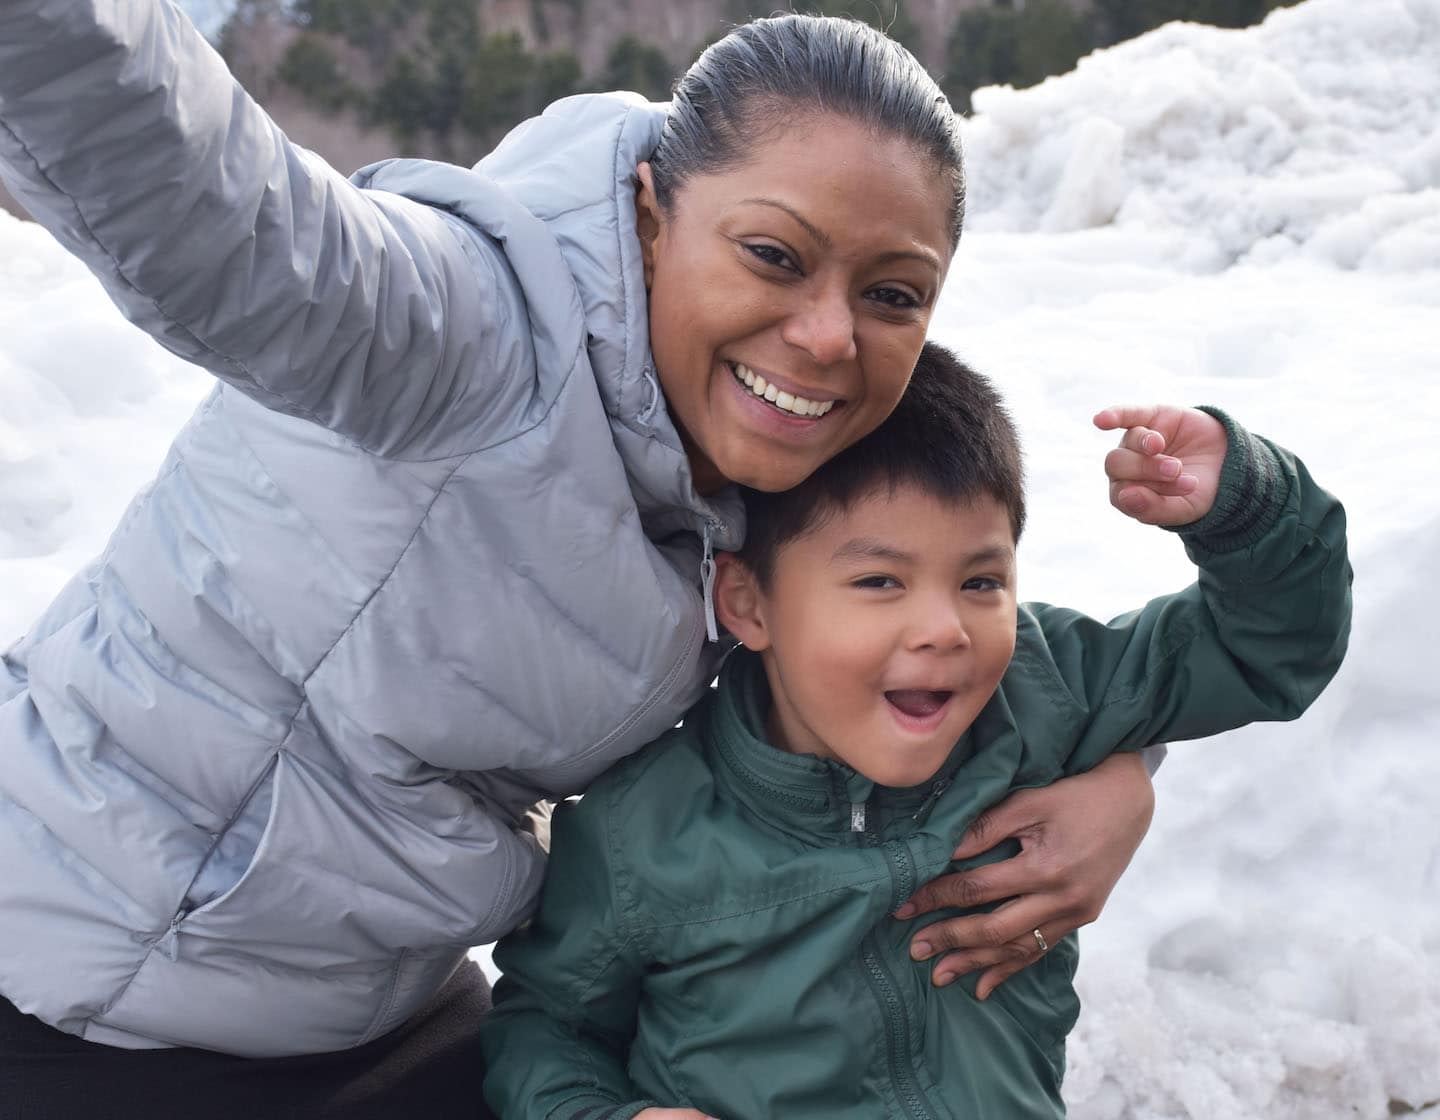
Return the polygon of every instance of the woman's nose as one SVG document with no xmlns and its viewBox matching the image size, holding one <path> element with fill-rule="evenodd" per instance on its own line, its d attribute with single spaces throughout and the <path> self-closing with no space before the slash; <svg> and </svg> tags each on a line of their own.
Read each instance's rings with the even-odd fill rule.
<svg viewBox="0 0 1440 1120">
<path fill-rule="evenodd" d="M 817 364 L 829 365 L 853 359 L 856 353 L 854 313 L 847 292 L 828 290 L 814 293 L 788 317 L 782 329 L 782 338 L 789 344 L 806 351 Z"/>
</svg>

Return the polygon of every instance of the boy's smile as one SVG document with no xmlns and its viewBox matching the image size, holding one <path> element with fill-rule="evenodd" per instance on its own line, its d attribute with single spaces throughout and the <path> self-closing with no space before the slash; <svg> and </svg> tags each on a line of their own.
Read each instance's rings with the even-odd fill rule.
<svg viewBox="0 0 1440 1120">
<path fill-rule="evenodd" d="M 883 786 L 918 785 L 939 770 L 953 747 L 998 686 L 1014 651 L 1016 618 L 1014 542 L 1008 510 L 988 495 L 957 506 L 908 485 L 862 498 L 847 509 L 821 516 L 819 524 L 780 547 L 767 590 L 752 586 L 753 609 L 725 622 L 748 646 L 761 652 L 773 697 L 767 730 L 770 741 L 786 750 L 840 760 Z M 748 577 L 732 571 L 727 579 Z"/>
</svg>

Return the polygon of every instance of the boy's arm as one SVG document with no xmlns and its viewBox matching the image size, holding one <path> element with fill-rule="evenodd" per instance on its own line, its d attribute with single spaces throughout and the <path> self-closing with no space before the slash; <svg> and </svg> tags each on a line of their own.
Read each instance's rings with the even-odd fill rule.
<svg viewBox="0 0 1440 1120">
<path fill-rule="evenodd" d="M 1133 749 L 1156 741 L 1202 737 L 1255 721 L 1295 719 L 1317 697 L 1339 667 L 1349 636 L 1351 569 L 1347 559 L 1344 512 L 1339 502 L 1314 483 L 1304 465 L 1289 453 L 1246 431 L 1218 410 L 1204 410 L 1224 427 L 1223 458 L 1173 449 L 1187 471 L 1171 482 L 1134 484 L 1108 461 L 1113 503 L 1132 517 L 1176 530 L 1200 571 L 1198 583 L 1105 625 L 1067 610 L 1036 608 L 1054 666 L 1072 694 L 1089 708 L 1089 720 L 1067 767 L 1071 772 L 1090 767 L 1114 749 Z M 1114 456 L 1134 455 L 1130 433 L 1149 428 L 1117 413 L 1130 432 Z M 1185 519 L 1198 503 L 1204 514 L 1196 520 Z"/>
<path fill-rule="evenodd" d="M 391 194 L 360 190 L 313 155 L 293 145 L 232 78 L 221 60 L 175 6 L 158 0 L 0 0 L 0 174 L 33 217 L 91 269 L 126 316 L 179 356 L 207 369 L 270 408 L 315 421 L 383 454 L 423 442 L 427 455 L 472 450 L 474 421 L 523 407 L 533 386 L 521 350 L 498 329 L 516 304 L 488 243 L 456 218 Z M 474 369 L 486 370 L 486 385 L 471 385 Z"/>
<path fill-rule="evenodd" d="M 1198 584 L 1106 625 L 1077 612 L 1035 605 L 1022 623 L 1015 664 L 1025 685 L 1005 695 L 1042 745 L 1066 738 L 1070 775 L 1102 765 L 1109 771 L 1132 760 L 1108 757 L 1116 750 L 1216 733 L 1251 721 L 1295 718 L 1314 699 L 1338 668 L 1349 635 L 1351 573 L 1346 555 L 1343 511 L 1293 456 L 1249 434 L 1215 410 L 1110 409 L 1096 417 L 1098 427 L 1127 429 L 1120 446 L 1106 458 L 1113 505 L 1138 520 L 1177 529 L 1201 572 Z M 1012 836 L 1022 842 L 1022 852 L 1008 859 L 944 876 L 922 886 L 897 915 L 904 918 L 948 906 L 1006 902 L 991 913 L 944 919 L 915 934 L 922 958 L 948 953 L 934 968 L 935 983 L 981 968 L 980 998 L 1042 954 L 1032 931 L 1041 926 L 1052 941 L 1099 915 L 1071 885 L 1073 874 L 1057 875 L 1051 789 L 1017 792 L 974 822 L 953 856 L 970 861 Z M 1093 833 L 1112 828 L 1113 798 L 1084 800 L 1077 786 L 1062 806 L 1073 816 L 1064 857 L 1087 840 L 1073 831 L 1074 809 L 1087 810 Z M 1069 779 L 1063 784 L 1098 782 L 1099 772 Z M 1148 821 L 1151 800 L 1138 807 Z"/>
<path fill-rule="evenodd" d="M 626 1072 L 644 966 L 642 945 L 619 911 L 606 793 L 602 789 L 558 808 L 552 821 L 552 851 L 538 912 L 529 924 L 501 941 L 494 958 L 503 974 L 495 989 L 495 1007 L 481 1028 L 486 1065 L 485 1096 L 492 1110 L 507 1120 L 627 1120 L 657 1102 L 640 1100 Z"/>
</svg>

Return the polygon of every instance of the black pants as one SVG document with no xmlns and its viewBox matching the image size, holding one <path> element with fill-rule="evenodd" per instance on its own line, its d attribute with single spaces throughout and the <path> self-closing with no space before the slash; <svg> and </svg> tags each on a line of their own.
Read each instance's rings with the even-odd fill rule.
<svg viewBox="0 0 1440 1120">
<path fill-rule="evenodd" d="M 22 1014 L 0 997 L 0 1120 L 409 1120 L 493 1120 L 480 1095 L 484 1069 L 477 1039 L 477 1026 L 490 1008 L 490 986 L 477 965 L 467 961 L 428 1005 L 395 1031 L 362 1047 L 337 1053 L 269 1059 L 246 1059 L 193 1049 L 127 1050 L 84 1041 Z"/>
</svg>

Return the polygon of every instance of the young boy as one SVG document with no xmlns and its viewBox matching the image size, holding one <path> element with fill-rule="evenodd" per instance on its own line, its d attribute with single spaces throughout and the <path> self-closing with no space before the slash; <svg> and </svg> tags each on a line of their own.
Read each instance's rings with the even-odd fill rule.
<svg viewBox="0 0 1440 1120">
<path fill-rule="evenodd" d="M 907 950 L 914 930 L 944 914 L 901 922 L 891 916 L 917 886 L 945 869 L 968 822 L 1007 793 L 1092 767 L 1112 751 L 1211 734 L 1256 720 L 1295 718 L 1339 667 L 1349 627 L 1349 576 L 1342 511 L 1294 458 L 1210 411 L 1163 409 L 1101 413 L 1098 425 L 1130 429 L 1108 461 L 1114 504 L 1142 521 L 1178 527 L 1201 581 L 1107 625 L 1062 608 L 1015 602 L 1015 549 L 1025 518 L 1019 448 L 1012 425 L 990 385 L 939 348 L 928 345 L 899 408 L 877 431 L 785 494 L 749 494 L 746 547 L 722 559 L 715 589 L 718 616 L 745 647 L 726 661 L 717 689 L 675 730 L 610 772 L 555 818 L 553 854 L 537 917 L 500 946 L 496 1010 L 485 1026 L 486 1098 L 503 1120 L 756 1120 L 1013 1119 L 1063 1116 L 1064 1039 L 1077 1017 L 1075 938 L 1034 931 L 1041 958 L 979 1001 L 971 979 L 940 987 Z M 972 864 L 1013 854 L 1000 848 Z"/>
</svg>

